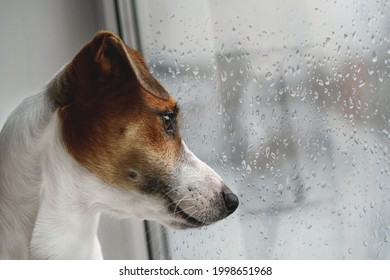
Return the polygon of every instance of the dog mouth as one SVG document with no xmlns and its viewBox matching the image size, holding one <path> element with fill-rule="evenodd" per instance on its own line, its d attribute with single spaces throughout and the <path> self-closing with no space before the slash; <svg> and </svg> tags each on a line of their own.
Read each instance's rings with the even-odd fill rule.
<svg viewBox="0 0 390 280">
<path fill-rule="evenodd" d="M 210 225 L 232 214 L 238 206 L 238 199 L 222 182 L 219 191 L 210 191 L 202 193 L 198 190 L 194 191 L 194 188 L 184 187 L 173 187 L 162 180 L 153 178 L 145 185 L 149 186 L 149 193 L 158 198 L 160 204 L 165 210 L 161 211 L 161 208 L 150 218 L 158 221 L 166 226 L 179 229 L 196 228 Z M 188 191 L 179 193 L 178 189 Z"/>
<path fill-rule="evenodd" d="M 169 219 L 164 219 L 166 225 L 175 228 L 183 229 L 188 228 L 195 228 L 210 225 L 228 216 L 234 212 L 238 206 L 238 199 L 224 184 L 220 193 L 214 193 L 214 195 L 208 198 L 196 193 L 195 194 L 196 199 L 192 199 L 190 203 L 184 199 L 187 195 L 181 196 L 173 196 L 167 195 L 171 192 L 160 192 L 160 198 L 162 198 L 164 202 L 166 210 L 169 214 Z M 187 210 L 192 209 L 191 212 Z"/>
<path fill-rule="evenodd" d="M 170 225 L 174 227 L 181 228 L 194 228 L 204 226 L 210 224 L 208 223 L 197 219 L 191 215 L 185 212 L 179 205 L 175 203 L 169 198 L 168 197 L 169 202 L 168 207 L 169 212 L 173 214 L 175 221 L 171 222 Z"/>
<path fill-rule="evenodd" d="M 172 188 L 161 180 L 153 179 L 149 181 L 148 186 L 154 186 L 149 188 L 153 190 L 159 190 L 155 194 L 162 201 L 165 206 L 170 217 L 169 219 L 165 219 L 165 223 L 162 219 L 160 222 L 170 227 L 175 228 L 182 229 L 191 228 L 195 228 L 211 224 L 210 222 L 206 221 L 199 220 L 193 216 L 196 213 L 189 214 L 181 207 L 179 205 L 178 200 L 170 196 L 169 194 Z"/>
</svg>

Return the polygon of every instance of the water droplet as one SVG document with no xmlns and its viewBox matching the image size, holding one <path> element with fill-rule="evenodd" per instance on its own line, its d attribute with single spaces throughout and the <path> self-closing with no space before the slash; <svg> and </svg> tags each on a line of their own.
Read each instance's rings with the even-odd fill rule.
<svg viewBox="0 0 390 280">
<path fill-rule="evenodd" d="M 224 43 L 222 43 L 221 48 L 221 53 L 223 53 L 225 49 L 225 47 Z"/>
<path fill-rule="evenodd" d="M 248 175 L 251 174 L 252 170 L 249 164 L 248 166 L 247 164 L 246 171 Z"/>
<path fill-rule="evenodd" d="M 227 162 L 227 156 L 226 155 L 222 155 L 222 160 L 223 162 Z"/>
<path fill-rule="evenodd" d="M 185 75 L 183 80 L 183 84 L 186 85 L 188 84 L 189 80 L 189 79 L 188 75 Z"/>
<path fill-rule="evenodd" d="M 292 118 L 295 119 L 297 118 L 297 111 L 295 108 L 292 114 Z"/>
<path fill-rule="evenodd" d="M 269 81 L 269 79 L 270 81 L 272 77 L 272 73 L 271 72 L 267 72 L 265 75 L 265 79 Z"/>
<path fill-rule="evenodd" d="M 221 78 L 222 82 L 225 82 L 227 78 L 227 72 L 225 71 L 221 71 Z"/>
<path fill-rule="evenodd" d="M 266 156 L 268 159 L 270 152 L 270 148 L 268 147 L 266 147 Z"/>
<path fill-rule="evenodd" d="M 352 255 L 351 254 L 353 253 L 352 248 L 349 248 L 348 250 L 348 254 Z"/>
<path fill-rule="evenodd" d="M 306 226 L 307 229 L 311 229 L 312 228 L 312 224 L 311 223 L 307 223 Z"/>
<path fill-rule="evenodd" d="M 217 114 L 220 114 L 218 115 L 222 114 L 222 104 L 219 104 L 219 105 L 217 109 Z"/>
<path fill-rule="evenodd" d="M 377 53 L 374 51 L 372 54 L 372 62 L 376 63 L 378 60 Z"/>
<path fill-rule="evenodd" d="M 200 66 L 196 65 L 193 70 L 194 71 L 192 71 L 195 76 L 197 76 L 199 73 L 199 67 Z"/>
<path fill-rule="evenodd" d="M 350 96 L 348 100 L 348 105 L 349 109 L 353 109 L 354 108 L 354 104 L 352 99 Z"/>
<path fill-rule="evenodd" d="M 356 37 L 356 32 L 357 31 L 353 32 L 352 37 L 353 42 L 354 41 Z"/>
<path fill-rule="evenodd" d="M 245 169 L 246 167 L 246 162 L 244 159 L 241 163 L 242 169 Z"/>
<path fill-rule="evenodd" d="M 225 55 L 224 57 L 226 62 L 229 63 L 231 63 L 234 57 L 231 55 Z"/>
<path fill-rule="evenodd" d="M 329 37 L 327 37 L 324 43 L 324 47 L 330 42 L 331 38 Z"/>
</svg>

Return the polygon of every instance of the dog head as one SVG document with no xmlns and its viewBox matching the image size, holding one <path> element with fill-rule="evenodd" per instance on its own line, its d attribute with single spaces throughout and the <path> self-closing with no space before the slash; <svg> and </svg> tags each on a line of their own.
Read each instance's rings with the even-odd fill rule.
<svg viewBox="0 0 390 280">
<path fill-rule="evenodd" d="M 100 205 L 104 205 L 103 209 L 119 216 L 137 216 L 141 218 L 156 220 L 166 225 L 180 228 L 195 227 L 210 224 L 224 218 L 236 210 L 239 200 L 225 185 L 220 177 L 208 166 L 191 153 L 181 138 L 179 130 L 179 108 L 176 101 L 150 73 L 140 53 L 126 46 L 119 37 L 110 32 L 103 31 L 98 33 L 92 41 L 83 48 L 65 68 L 60 81 L 61 85 L 53 96 L 60 108 L 59 114 L 62 125 L 62 133 L 63 141 L 68 152 L 75 160 L 91 173 L 105 183 L 105 196 L 101 198 Z"/>
</svg>

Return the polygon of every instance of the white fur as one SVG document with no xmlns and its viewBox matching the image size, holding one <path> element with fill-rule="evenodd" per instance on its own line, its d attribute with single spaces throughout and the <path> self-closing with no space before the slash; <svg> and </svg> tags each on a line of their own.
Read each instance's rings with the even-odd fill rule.
<svg viewBox="0 0 390 280">
<path fill-rule="evenodd" d="M 86 186 L 90 186 L 94 177 L 83 172 L 64 150 L 58 134 L 59 126 L 55 106 L 47 91 L 33 97 L 27 98 L 14 112 L 7 121 L 0 135 L 1 154 L 0 173 L 0 259 L 56 258 L 101 258 L 100 250 L 91 250 L 90 247 L 97 245 L 96 230 L 98 219 L 98 212 L 87 209 L 90 198 Z M 87 215 L 89 219 L 82 219 Z"/>
</svg>

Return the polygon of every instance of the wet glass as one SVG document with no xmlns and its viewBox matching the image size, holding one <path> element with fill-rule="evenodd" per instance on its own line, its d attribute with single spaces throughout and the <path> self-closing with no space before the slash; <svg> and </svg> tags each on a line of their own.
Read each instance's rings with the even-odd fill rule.
<svg viewBox="0 0 390 280">
<path fill-rule="evenodd" d="M 179 102 L 182 108 L 181 133 L 190 149 L 219 173 L 228 185 L 240 198 L 240 208 L 230 217 L 214 225 L 199 229 L 180 231 L 167 229 L 168 257 L 178 259 L 390 259 L 390 156 L 390 9 L 388 1 L 280 1 L 235 1 L 231 0 L 205 1 L 148 1 L 136 2 L 140 29 L 141 46 L 153 73 Z"/>
</svg>

